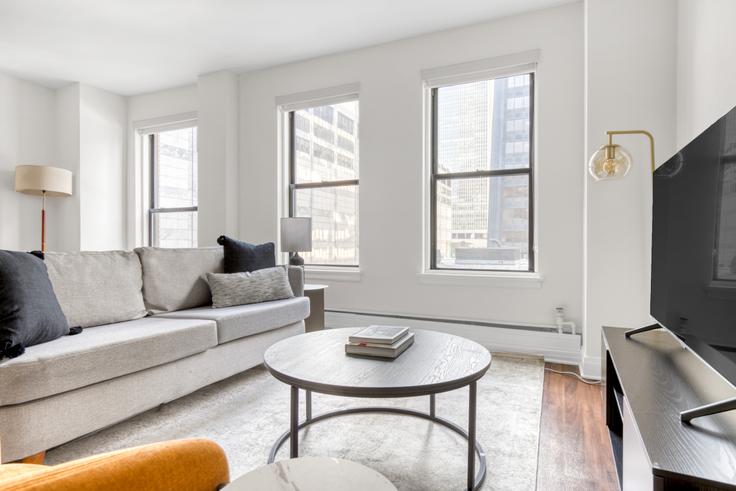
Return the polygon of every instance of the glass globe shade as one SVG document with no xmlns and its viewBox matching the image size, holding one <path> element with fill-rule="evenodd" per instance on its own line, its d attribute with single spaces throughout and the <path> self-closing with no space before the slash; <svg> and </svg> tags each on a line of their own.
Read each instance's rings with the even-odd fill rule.
<svg viewBox="0 0 736 491">
<path fill-rule="evenodd" d="M 588 168 L 592 177 L 597 180 L 613 179 L 623 177 L 628 173 L 631 167 L 631 156 L 621 145 L 609 144 L 600 147 L 590 158 Z"/>
</svg>

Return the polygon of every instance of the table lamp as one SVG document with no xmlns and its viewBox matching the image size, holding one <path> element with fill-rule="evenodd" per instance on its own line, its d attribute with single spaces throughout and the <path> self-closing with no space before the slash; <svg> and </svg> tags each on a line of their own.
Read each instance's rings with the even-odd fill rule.
<svg viewBox="0 0 736 491">
<path fill-rule="evenodd" d="M 312 249 L 312 229 L 310 217 L 290 217 L 281 219 L 281 251 L 284 252 L 294 253 L 290 257 L 289 264 L 294 265 L 304 265 L 304 260 L 297 252 L 310 252 Z"/>
<path fill-rule="evenodd" d="M 48 166 L 34 165 L 17 165 L 15 171 L 15 191 L 31 195 L 42 196 L 41 225 L 41 251 L 45 251 L 45 204 L 46 196 L 61 197 L 71 196 L 72 192 L 72 172 L 66 169 Z"/>
</svg>

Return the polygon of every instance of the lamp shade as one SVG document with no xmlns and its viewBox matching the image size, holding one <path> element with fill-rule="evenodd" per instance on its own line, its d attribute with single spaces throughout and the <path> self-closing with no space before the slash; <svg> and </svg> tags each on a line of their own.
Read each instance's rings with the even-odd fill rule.
<svg viewBox="0 0 736 491">
<path fill-rule="evenodd" d="M 66 169 L 48 166 L 32 165 L 18 165 L 15 170 L 15 191 L 27 194 L 37 195 L 41 195 L 45 192 L 47 196 L 70 196 L 72 193 L 72 172 Z"/>
<path fill-rule="evenodd" d="M 310 217 L 292 217 L 281 219 L 281 252 L 310 252 L 312 248 L 312 229 Z"/>
</svg>

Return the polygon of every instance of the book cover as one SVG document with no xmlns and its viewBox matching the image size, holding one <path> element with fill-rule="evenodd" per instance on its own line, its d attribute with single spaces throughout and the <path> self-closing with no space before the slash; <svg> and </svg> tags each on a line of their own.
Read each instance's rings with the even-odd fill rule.
<svg viewBox="0 0 736 491">
<path fill-rule="evenodd" d="M 347 354 L 388 358 L 396 358 L 413 344 L 414 340 L 414 333 L 409 333 L 408 335 L 392 345 L 367 346 L 363 344 L 357 344 L 347 343 L 345 346 L 345 350 Z"/>
<path fill-rule="evenodd" d="M 398 340 L 405 336 L 410 328 L 401 326 L 392 326 L 372 325 L 358 331 L 349 337 L 349 342 L 354 344 L 361 343 L 368 343 L 386 345 L 394 344 Z"/>
</svg>

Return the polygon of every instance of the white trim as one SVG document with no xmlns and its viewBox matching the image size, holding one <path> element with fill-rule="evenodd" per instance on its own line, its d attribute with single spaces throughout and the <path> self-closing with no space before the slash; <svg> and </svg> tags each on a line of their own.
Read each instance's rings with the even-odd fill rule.
<svg viewBox="0 0 736 491">
<path fill-rule="evenodd" d="M 483 79 L 488 79 L 514 75 L 522 73 L 535 71 L 541 55 L 541 50 L 536 49 L 527 51 L 447 66 L 425 69 L 421 71 L 421 77 L 425 85 L 429 88 L 433 88 L 448 85 L 466 83 Z"/>
<path fill-rule="evenodd" d="M 317 106 L 335 104 L 351 101 L 359 101 L 360 83 L 353 83 L 343 85 L 275 97 L 277 126 L 277 174 L 278 190 L 277 223 L 280 218 L 289 216 L 289 195 L 288 191 L 290 175 L 289 162 L 289 141 L 291 137 L 289 133 L 288 116 L 290 112 Z M 323 267 L 317 267 L 305 266 L 305 274 L 308 278 L 319 280 L 352 281 L 356 282 L 361 280 L 361 274 L 359 268 Z M 358 140 L 356 151 L 360 160 L 360 123 L 358 129 Z M 280 227 L 277 227 L 277 244 L 280 250 L 281 239 L 280 234 Z M 288 253 L 281 252 L 282 261 L 288 261 Z M 361 239 L 358 234 L 358 245 Z"/>
<path fill-rule="evenodd" d="M 279 96 L 275 97 L 276 106 L 283 112 L 288 112 L 321 105 L 334 104 L 354 100 L 359 98 L 360 86 L 358 82 L 345 85 Z"/>
<path fill-rule="evenodd" d="M 281 217 L 289 217 L 289 143 L 288 141 L 289 137 L 288 112 L 278 108 L 276 112 L 277 158 L 277 206 L 276 215 L 274 218 L 276 225 L 276 247 L 281 259 L 281 263 L 288 264 L 289 258 L 289 253 L 281 251 L 281 230 L 280 223 Z"/>
<path fill-rule="evenodd" d="M 411 327 L 439 331 L 462 336 L 480 343 L 493 352 L 520 353 L 530 355 L 544 356 L 545 361 L 559 363 L 578 365 L 580 360 L 581 335 L 564 334 L 519 328 L 495 327 L 437 321 L 398 318 L 387 315 L 368 315 L 339 312 L 325 312 L 326 327 L 331 328 L 364 326 L 370 324 L 392 324 L 407 325 Z"/>
<path fill-rule="evenodd" d="M 168 116 L 136 121 L 132 123 L 134 130 L 141 136 L 154 133 L 197 126 L 198 113 L 195 111 Z"/>
<path fill-rule="evenodd" d="M 417 275 L 419 283 L 446 285 L 471 286 L 480 286 L 510 288 L 542 288 L 544 277 L 541 273 L 519 272 L 508 271 L 508 273 L 495 271 L 491 272 L 486 272 L 477 270 L 461 271 L 457 271 L 427 270 Z"/>
<path fill-rule="evenodd" d="M 315 280 L 324 281 L 355 282 L 360 282 L 362 279 L 362 273 L 359 268 L 347 267 L 324 267 L 308 266 L 305 266 L 305 282 L 314 283 Z"/>
<path fill-rule="evenodd" d="M 432 148 L 432 90 L 425 85 L 423 88 L 423 102 L 422 119 L 423 123 L 422 162 L 422 238 L 420 259 L 421 257 L 420 272 L 430 272 L 432 235 L 431 224 L 431 202 Z"/>
<path fill-rule="evenodd" d="M 580 365 L 580 370 L 581 374 L 584 378 L 589 379 L 600 380 L 602 376 L 602 372 L 601 365 L 602 361 L 601 357 L 583 356 Z"/>
<path fill-rule="evenodd" d="M 148 216 L 150 193 L 150 170 L 147 163 L 148 151 L 148 145 L 147 136 L 154 133 L 178 129 L 196 127 L 198 123 L 198 113 L 193 111 L 130 122 L 134 139 L 132 143 L 134 152 L 133 157 L 132 168 L 128 174 L 128 185 L 133 193 L 128 195 L 127 216 L 128 227 L 132 227 L 133 233 L 128 235 L 128 248 L 135 248 L 146 244 L 148 232 Z"/>
<path fill-rule="evenodd" d="M 541 287 L 543 278 L 538 213 L 540 209 L 539 190 L 536 180 L 539 174 L 538 165 L 540 158 L 537 145 L 539 104 L 538 98 L 540 78 L 537 62 L 541 55 L 541 50 L 537 49 L 524 52 L 449 66 L 423 70 L 421 74 L 423 79 L 423 121 L 422 224 L 421 275 L 427 275 L 423 281 L 428 283 L 479 284 L 479 279 L 474 275 L 485 276 L 487 284 L 495 283 L 499 286 L 521 285 L 525 282 L 511 281 L 512 276 L 526 280 L 527 287 Z M 530 95 L 533 99 L 534 110 L 532 116 L 533 138 L 531 142 L 533 159 L 531 169 L 531 177 L 535 184 L 532 189 L 534 241 L 531 247 L 534 252 L 534 272 L 511 272 L 494 275 L 477 270 L 461 271 L 454 277 L 441 276 L 446 272 L 437 273 L 430 268 L 431 229 L 430 224 L 431 209 L 432 135 L 432 89 L 443 85 L 509 76 L 522 73 L 534 73 L 534 91 Z M 489 280 L 492 275 L 504 278 L 493 281 Z M 460 276 L 474 276 L 468 280 L 460 280 Z"/>
</svg>

